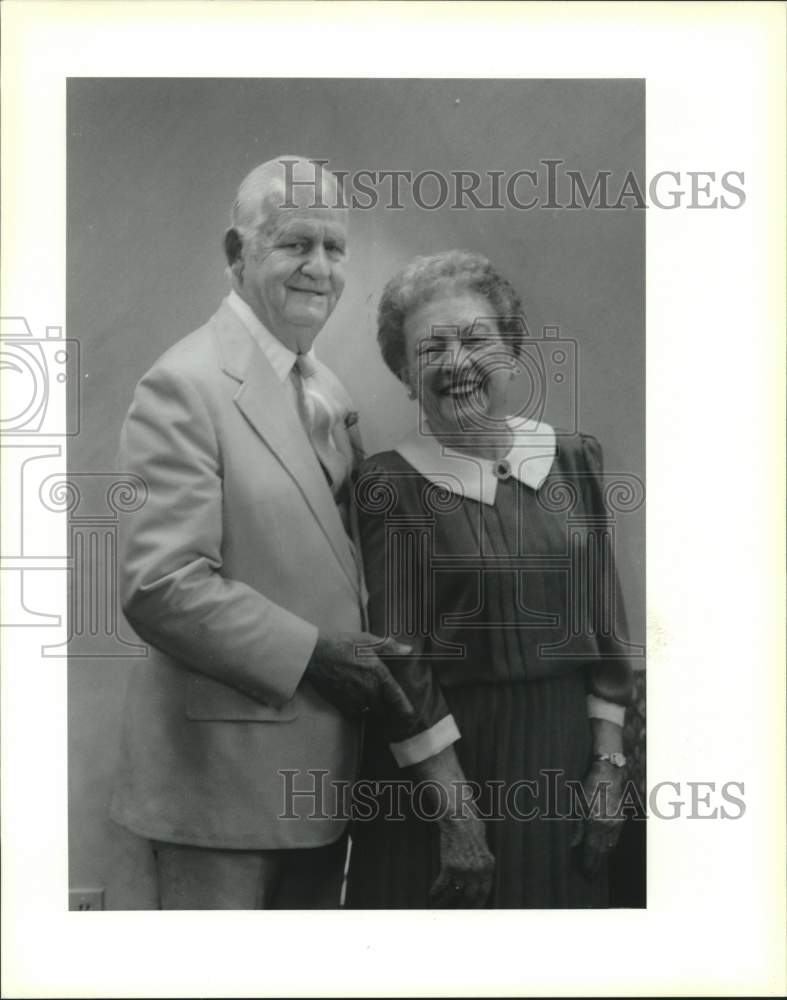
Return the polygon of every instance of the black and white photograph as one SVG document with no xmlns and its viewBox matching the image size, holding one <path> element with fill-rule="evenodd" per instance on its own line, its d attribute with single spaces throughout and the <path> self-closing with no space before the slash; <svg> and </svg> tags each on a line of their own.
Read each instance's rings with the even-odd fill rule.
<svg viewBox="0 0 787 1000">
<path fill-rule="evenodd" d="M 783 797 L 783 673 L 774 626 L 780 579 L 753 575 L 774 548 L 782 480 L 763 490 L 784 385 L 774 366 L 778 309 L 765 237 L 784 228 L 782 191 L 775 218 L 763 209 L 764 190 L 785 160 L 756 158 L 785 133 L 773 86 L 785 66 L 770 44 L 782 5 L 696 4 L 683 24 L 671 5 L 620 4 L 626 22 L 592 24 L 577 4 L 488 4 L 412 4 L 213 4 L 166 5 L 135 15 L 118 4 L 39 4 L 39 18 L 11 13 L 29 45 L 79 35 L 67 7 L 98 25 L 84 57 L 40 69 L 41 93 L 56 82 L 46 116 L 21 115 L 21 100 L 39 87 L 21 60 L 5 76 L 25 81 L 6 132 L 5 261 L 51 221 L 53 253 L 4 265 L 2 322 L 4 511 L 3 596 L 6 857 L 14 856 L 2 919 L 14 921 L 11 996 L 62 995 L 325 995 L 528 995 L 725 994 L 745 987 L 780 994 L 774 933 L 784 891 L 772 889 Z M 707 122 L 680 108 L 687 84 L 655 37 L 669 26 L 677 54 L 689 51 L 697 22 L 709 27 L 708 81 L 748 31 L 771 62 L 741 70 L 762 99 L 740 146 L 713 142 L 747 107 L 746 94 L 707 103 Z M 36 910 L 24 887 L 32 877 L 67 934 L 57 936 L 51 973 L 27 967 Z M 721 948 L 724 904 L 750 916 L 738 968 L 729 947 L 718 970 L 704 950 Z M 122 927 L 141 964 L 113 983 L 109 963 Z M 32 754 L 33 697 L 58 719 Z M 537 39 L 567 44 L 549 63 Z M 656 947 L 666 966 L 654 973 L 643 957 Z M 32 168 L 8 150 L 12 131 Z"/>
<path fill-rule="evenodd" d="M 209 80 L 70 80 L 68 92 L 68 328 L 85 330 L 81 425 L 69 455 L 70 483 L 84 505 L 94 484 L 117 491 L 111 549 L 84 541 L 85 585 L 74 592 L 69 704 L 71 889 L 103 891 L 107 907 L 217 908 L 294 907 L 554 907 L 644 906 L 644 811 L 633 765 L 644 766 L 644 211 L 635 202 L 644 185 L 645 81 Z M 96 233 L 113 233 L 111 256 Z M 90 621 L 103 623 L 94 649 Z"/>
</svg>

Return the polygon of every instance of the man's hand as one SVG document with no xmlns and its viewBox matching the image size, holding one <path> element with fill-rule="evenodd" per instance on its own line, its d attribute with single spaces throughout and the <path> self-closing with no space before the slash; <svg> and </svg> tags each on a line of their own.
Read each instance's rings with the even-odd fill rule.
<svg viewBox="0 0 787 1000">
<path fill-rule="evenodd" d="M 349 717 L 357 717 L 367 709 L 380 716 L 408 725 L 415 716 L 411 703 L 378 655 L 408 655 L 411 648 L 391 639 L 382 639 L 368 633 L 346 633 L 333 635 L 320 635 L 303 677 L 310 682 L 320 695 Z"/>
<path fill-rule="evenodd" d="M 494 859 L 487 847 L 483 822 L 474 815 L 466 815 L 461 818 L 444 819 L 440 821 L 440 872 L 429 892 L 429 906 L 433 908 L 479 908 L 484 906 L 491 890 L 494 870 Z"/>
<path fill-rule="evenodd" d="M 572 847 L 582 845 L 581 865 L 585 874 L 591 878 L 597 874 L 607 854 L 617 843 L 625 819 L 619 815 L 623 789 L 623 774 L 621 769 L 604 762 L 594 762 L 582 783 L 585 801 L 591 808 L 589 817 L 578 822 L 577 829 L 571 842 Z"/>
</svg>

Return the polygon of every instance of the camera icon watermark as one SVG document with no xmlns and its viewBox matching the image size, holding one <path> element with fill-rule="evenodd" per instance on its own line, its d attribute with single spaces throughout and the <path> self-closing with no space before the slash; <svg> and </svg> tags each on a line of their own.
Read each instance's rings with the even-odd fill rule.
<svg viewBox="0 0 787 1000">
<path fill-rule="evenodd" d="M 578 345 L 575 340 L 561 336 L 560 328 L 555 325 L 546 325 L 542 327 L 540 335 L 531 335 L 522 320 L 525 334 L 521 341 L 521 351 L 518 358 L 523 391 L 522 402 L 517 404 L 515 416 L 541 421 L 548 416 L 551 422 L 563 432 L 573 434 L 578 432 L 579 390 L 578 367 Z"/>
<path fill-rule="evenodd" d="M 0 317 L 0 373 L 3 382 L 0 439 L 4 471 L 3 517 L 0 521 L 0 581 L 3 593 L 0 628 L 60 628 L 65 619 L 67 630 L 65 641 L 44 641 L 40 648 L 44 657 L 92 657 L 147 656 L 147 647 L 122 636 L 118 589 L 118 534 L 120 519 L 145 504 L 147 485 L 132 475 L 115 472 L 67 472 L 65 442 L 51 439 L 80 433 L 80 354 L 78 341 L 64 338 L 62 326 L 46 326 L 46 337 L 34 337 L 25 317 Z"/>
<path fill-rule="evenodd" d="M 477 440 L 489 443 L 497 435 L 507 440 L 510 420 L 529 421 L 536 424 L 548 419 L 561 434 L 577 434 L 579 421 L 579 350 L 576 340 L 563 337 L 557 325 L 545 325 L 538 335 L 531 334 L 524 317 L 477 317 L 465 330 L 454 326 L 432 326 L 429 338 L 419 344 L 416 373 L 416 393 L 420 401 L 419 428 L 422 434 L 431 435 L 439 430 L 441 439 L 450 446 L 455 443 L 465 446 Z"/>
<path fill-rule="evenodd" d="M 0 435 L 70 436 L 79 433 L 80 395 L 79 362 L 79 346 L 78 341 L 64 338 L 62 327 L 47 326 L 45 338 L 35 337 L 24 317 L 1 317 L 0 322 L 0 369 L 3 375 L 4 387 L 0 404 Z"/>
</svg>

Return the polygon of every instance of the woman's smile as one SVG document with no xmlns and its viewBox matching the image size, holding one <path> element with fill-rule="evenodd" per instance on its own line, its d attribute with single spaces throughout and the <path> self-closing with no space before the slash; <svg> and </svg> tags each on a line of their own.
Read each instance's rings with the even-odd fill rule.
<svg viewBox="0 0 787 1000">
<path fill-rule="evenodd" d="M 482 394 L 484 390 L 483 381 L 476 377 L 460 373 L 456 375 L 452 374 L 441 380 L 436 381 L 434 388 L 436 394 L 445 396 L 464 397 Z"/>
<path fill-rule="evenodd" d="M 490 304 L 480 296 L 463 290 L 447 289 L 445 294 L 433 297 L 412 313 L 405 323 L 410 379 L 434 432 L 452 435 L 490 429 L 490 422 L 505 418 L 506 398 L 512 370 L 510 353 L 502 347 L 499 331 L 493 321 L 479 318 L 490 315 Z"/>
</svg>

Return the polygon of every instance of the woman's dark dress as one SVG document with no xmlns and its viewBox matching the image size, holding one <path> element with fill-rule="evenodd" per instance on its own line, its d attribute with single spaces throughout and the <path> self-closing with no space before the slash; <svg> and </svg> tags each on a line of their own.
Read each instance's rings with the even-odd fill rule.
<svg viewBox="0 0 787 1000">
<path fill-rule="evenodd" d="M 623 630 L 602 491 L 600 447 L 595 439 L 581 435 L 559 438 L 551 473 L 536 491 L 513 476 L 499 481 L 493 505 L 442 488 L 413 468 L 398 452 L 385 452 L 366 462 L 356 485 L 363 552 L 370 595 L 370 628 L 377 635 L 392 635 L 413 646 L 413 657 L 387 661 L 418 711 L 417 731 L 426 730 L 451 711 L 462 735 L 455 747 L 466 777 L 481 784 L 480 810 L 486 815 L 487 840 L 497 862 L 490 907 L 602 907 L 608 904 L 606 869 L 591 881 L 579 871 L 579 849 L 569 847 L 576 822 L 566 818 L 570 804 L 566 780 L 581 781 L 588 770 L 591 747 L 586 697 L 589 692 L 624 702 L 631 670 L 617 637 Z M 378 799 L 378 808 L 406 816 L 400 821 L 382 816 L 354 821 L 346 905 L 355 908 L 422 908 L 439 869 L 438 825 L 413 816 L 405 800 L 394 795 L 390 786 Z M 361 778 L 381 782 L 412 779 L 412 772 L 397 765 L 387 744 L 407 736 L 368 725 Z"/>
</svg>

